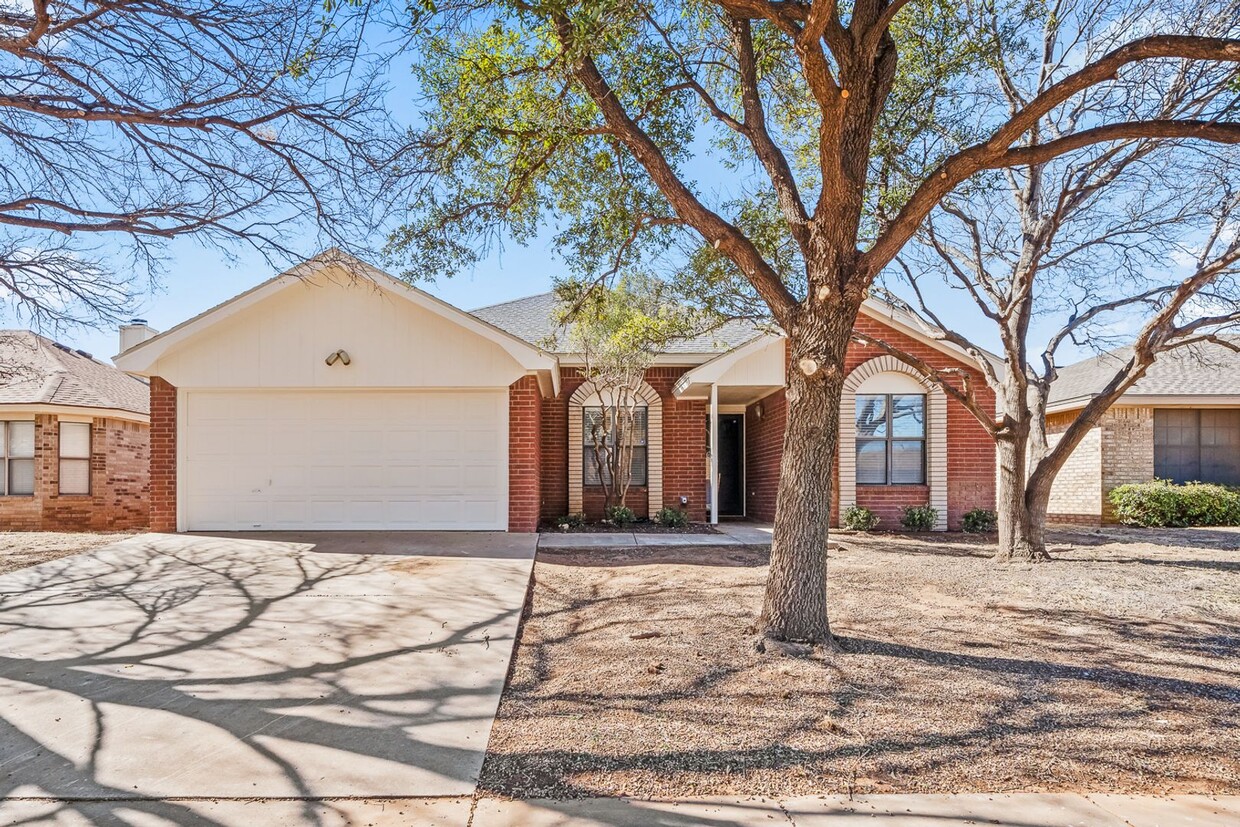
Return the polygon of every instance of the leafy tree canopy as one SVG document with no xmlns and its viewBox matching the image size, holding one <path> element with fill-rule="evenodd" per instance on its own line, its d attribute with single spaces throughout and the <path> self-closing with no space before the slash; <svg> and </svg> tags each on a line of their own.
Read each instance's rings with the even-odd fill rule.
<svg viewBox="0 0 1240 827">
<path fill-rule="evenodd" d="M 739 73 L 752 71 L 762 94 L 771 140 L 787 148 L 788 173 L 806 198 L 815 198 L 820 182 L 816 105 L 787 38 L 772 22 L 733 19 L 721 4 L 702 0 L 665 4 L 607 1 L 584 3 L 447 3 L 414 22 L 420 32 L 414 72 L 427 103 L 417 137 L 419 171 L 425 175 L 407 225 L 392 236 L 390 247 L 412 278 L 446 277 L 480 260 L 503 236 L 525 244 L 550 228 L 558 251 L 581 278 L 598 282 L 643 264 L 657 268 L 686 295 L 732 315 L 758 316 L 767 312 L 731 261 L 690 232 L 636 160 L 603 126 L 602 114 L 574 77 L 574 53 L 563 48 L 552 15 L 558 7 L 570 12 L 573 42 L 586 44 L 621 102 L 698 197 L 746 233 L 795 295 L 804 295 L 804 263 L 787 222 L 748 142 L 728 124 L 745 109 Z M 923 174 L 976 130 L 947 103 L 963 92 L 971 70 L 983 62 L 986 42 L 960 37 L 968 12 L 949 0 L 912 4 L 893 24 L 908 57 L 900 62 L 888 107 L 882 111 L 873 153 L 865 217 L 873 230 Z M 923 147 L 912 167 L 906 149 L 915 141 Z"/>
</svg>

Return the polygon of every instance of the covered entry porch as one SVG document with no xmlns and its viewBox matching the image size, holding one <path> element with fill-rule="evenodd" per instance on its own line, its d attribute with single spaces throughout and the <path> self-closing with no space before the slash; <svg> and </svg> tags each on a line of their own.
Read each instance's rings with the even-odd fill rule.
<svg viewBox="0 0 1240 827">
<path fill-rule="evenodd" d="M 707 401 L 709 434 L 706 468 L 709 521 L 717 525 L 721 518 L 756 516 L 750 513 L 749 501 L 767 494 L 773 499 L 775 493 L 761 490 L 768 482 L 750 478 L 747 458 L 755 448 L 749 441 L 748 434 L 765 414 L 761 401 L 782 390 L 785 384 L 786 353 L 784 336 L 775 334 L 766 334 L 685 373 L 675 385 L 673 392 L 678 399 Z"/>
</svg>

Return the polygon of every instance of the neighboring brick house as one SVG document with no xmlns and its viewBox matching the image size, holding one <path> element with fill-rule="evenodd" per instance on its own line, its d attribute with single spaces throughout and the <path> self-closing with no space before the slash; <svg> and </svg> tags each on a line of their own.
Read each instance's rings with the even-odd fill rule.
<svg viewBox="0 0 1240 827">
<path fill-rule="evenodd" d="M 1070 456 L 1053 484 L 1049 512 L 1051 520 L 1089 524 L 1115 522 L 1107 495 L 1116 486 L 1162 478 L 1178 482 L 1197 481 L 1240 485 L 1240 353 L 1216 343 L 1204 343 L 1162 354 L 1142 378 L 1111 407 Z M 1047 422 L 1051 442 L 1069 426 L 1086 403 L 1105 386 L 1130 355 L 1129 348 L 1120 348 L 1063 368 L 1050 393 Z M 1231 338 L 1240 347 L 1240 336 Z"/>
<path fill-rule="evenodd" d="M 541 521 L 580 511 L 597 517 L 603 507 L 583 423 L 608 403 L 581 375 L 579 359 L 553 342 L 553 298 L 547 293 L 466 313 L 338 251 L 329 251 L 116 357 L 123 369 L 150 377 L 152 422 L 152 527 L 159 530 L 350 529 L 458 529 L 532 531 Z M 771 518 L 782 442 L 785 339 L 738 322 L 668 349 L 647 373 L 629 505 L 643 517 L 665 506 L 683 508 L 694 521 L 735 517 Z M 940 510 L 940 528 L 957 527 L 965 510 L 993 506 L 995 470 L 992 442 L 966 411 L 891 358 L 858 346 L 850 350 L 842 429 L 845 440 L 836 505 L 867 504 L 894 526 L 901 506 L 930 503 Z M 860 324 L 940 366 L 974 371 L 970 358 L 922 334 L 914 320 L 885 305 L 867 301 Z"/>
<path fill-rule="evenodd" d="M 148 521 L 148 385 L 85 354 L 27 330 L 0 330 L 0 530 L 107 531 L 146 528 Z"/>
</svg>

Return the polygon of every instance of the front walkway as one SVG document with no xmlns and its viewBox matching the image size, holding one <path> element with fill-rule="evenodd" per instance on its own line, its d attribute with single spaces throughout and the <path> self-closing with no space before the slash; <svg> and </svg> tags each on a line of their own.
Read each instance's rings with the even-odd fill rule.
<svg viewBox="0 0 1240 827">
<path fill-rule="evenodd" d="M 15 797 L 74 820 L 91 799 L 140 801 L 96 805 L 159 816 L 173 823 L 200 823 L 195 809 L 179 799 L 293 799 L 280 823 L 313 823 L 314 799 L 345 797 L 473 796 L 509 662 L 536 549 L 534 534 L 358 533 L 239 536 L 148 535 L 0 576 L 0 799 L 0 824 L 17 821 Z"/>
<path fill-rule="evenodd" d="M 719 534 L 696 533 L 587 532 L 539 533 L 538 549 L 600 549 L 691 546 L 710 547 L 770 545 L 773 528 L 767 524 L 744 522 L 720 523 L 717 527 Z"/>
</svg>

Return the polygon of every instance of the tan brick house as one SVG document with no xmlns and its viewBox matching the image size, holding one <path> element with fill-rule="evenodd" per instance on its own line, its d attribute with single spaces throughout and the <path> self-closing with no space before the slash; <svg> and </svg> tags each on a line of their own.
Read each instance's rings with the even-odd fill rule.
<svg viewBox="0 0 1240 827">
<path fill-rule="evenodd" d="M 1240 486 L 1240 353 L 1222 345 L 1207 342 L 1160 355 L 1143 378 L 1117 401 L 1077 447 L 1057 477 L 1051 494 L 1050 515 L 1052 520 L 1090 524 L 1114 522 L 1107 495 L 1116 486 L 1162 478 L 1178 482 L 1198 481 Z M 1125 347 L 1064 367 L 1052 388 L 1048 408 L 1047 427 L 1052 440 L 1066 429 L 1086 403 L 1101 390 L 1131 354 Z M 1240 336 L 1232 340 L 1240 346 Z"/>
<path fill-rule="evenodd" d="M 0 331 L 0 520 L 0 530 L 110 531 L 144 528 L 148 522 L 148 388 L 145 383 L 95 359 L 89 355 L 27 330 Z"/>
<path fill-rule="evenodd" d="M 582 426 L 593 410 L 610 403 L 580 376 L 580 359 L 551 343 L 553 299 L 547 294 L 464 312 L 346 255 L 331 250 L 117 356 L 118 366 L 151 379 L 151 526 L 157 530 L 363 529 L 535 530 L 539 521 L 578 511 L 597 516 L 602 504 Z M 662 353 L 647 374 L 629 504 L 643 517 L 666 505 L 684 509 L 695 521 L 742 517 L 771 520 L 782 440 L 786 351 L 784 338 L 735 322 Z M 903 505 L 933 503 L 941 514 L 939 528 L 955 527 L 968 508 L 994 506 L 994 445 L 969 413 L 890 358 L 858 346 L 850 351 L 837 505 L 868 504 L 893 526 Z M 892 308 L 870 301 L 859 324 L 944 367 L 975 370 L 969 358 L 921 334 L 916 324 Z"/>
</svg>

